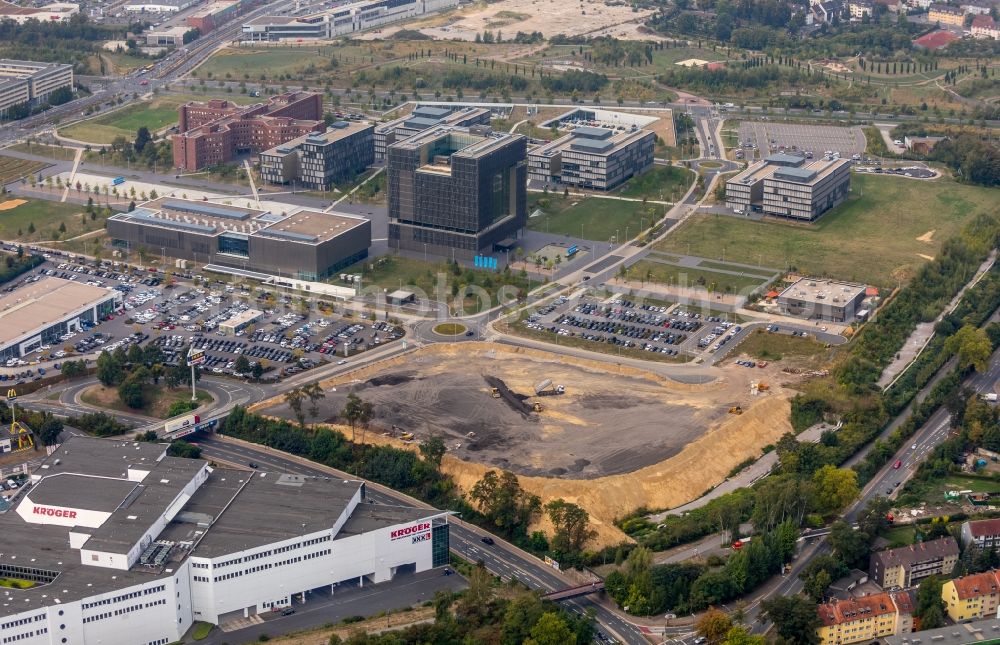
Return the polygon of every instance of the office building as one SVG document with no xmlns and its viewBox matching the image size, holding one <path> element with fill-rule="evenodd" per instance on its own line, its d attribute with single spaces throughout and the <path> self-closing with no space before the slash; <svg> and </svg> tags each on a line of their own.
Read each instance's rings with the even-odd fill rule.
<svg viewBox="0 0 1000 645">
<path fill-rule="evenodd" d="M 220 331 L 226 334 L 236 334 L 261 321 L 264 316 L 264 312 L 253 309 L 247 309 L 236 314 L 227 320 L 220 322 L 218 327 Z"/>
<path fill-rule="evenodd" d="M 26 104 L 32 106 L 43 103 L 52 92 L 63 87 L 72 89 L 74 80 L 72 65 L 7 59 L 0 59 L 0 117 L 6 116 L 7 111 L 13 106 Z"/>
<path fill-rule="evenodd" d="M 821 645 L 845 645 L 862 642 L 869 643 L 876 639 L 895 634 L 905 634 L 913 631 L 913 601 L 906 592 L 898 593 L 883 593 L 820 604 L 817 610 L 822 625 L 817 630 Z"/>
<path fill-rule="evenodd" d="M 369 503 L 364 482 L 212 467 L 208 461 L 166 457 L 167 445 L 72 436 L 31 474 L 31 485 L 0 516 L 0 528 L 8 543 L 0 557 L 0 574 L 32 582 L 34 587 L 8 590 L 0 611 L 0 629 L 6 642 L 27 645 L 77 644 L 82 645 L 162 645 L 179 641 L 196 621 L 218 624 L 267 614 L 331 592 L 338 585 L 366 585 L 390 580 L 399 572 L 420 572 L 449 563 L 447 512 Z"/>
<path fill-rule="evenodd" d="M 294 11 L 289 15 L 272 15 L 255 18 L 242 26 L 242 39 L 249 41 L 272 41 L 310 39 L 328 39 L 363 31 L 398 21 L 415 18 L 430 13 L 459 6 L 458 0 L 364 0 L 334 6 L 322 12 L 299 16 L 300 11 Z"/>
<path fill-rule="evenodd" d="M 986 618 L 1000 618 L 998 611 L 1000 607 L 1000 579 L 995 571 L 982 572 L 946 581 L 942 586 L 941 599 L 945 603 L 948 616 L 956 623 L 964 622 Z"/>
<path fill-rule="evenodd" d="M 408 115 L 377 126 L 374 132 L 375 162 L 382 162 L 385 158 L 387 146 L 397 141 L 403 140 L 433 127 L 442 126 L 470 127 L 478 125 L 490 125 L 491 111 L 485 108 L 469 107 L 416 105 Z"/>
<path fill-rule="evenodd" d="M 21 6 L 0 0 L 0 22 L 9 20 L 20 24 L 24 24 L 31 20 L 48 23 L 56 23 L 67 22 L 79 12 L 79 4 L 69 3 L 56 3 L 40 6 Z"/>
<path fill-rule="evenodd" d="M 288 214 L 165 197 L 143 204 L 131 212 L 113 215 L 107 222 L 107 229 L 114 245 L 132 251 L 142 248 L 168 256 L 210 265 L 220 265 L 273 276 L 311 280 L 321 279 L 366 257 L 371 241 L 370 220 L 353 215 L 304 209 Z"/>
<path fill-rule="evenodd" d="M 212 165 L 233 161 L 238 154 L 259 153 L 306 134 L 325 131 L 326 127 L 322 119 L 322 98 L 320 94 L 308 92 L 291 92 L 269 98 L 266 102 L 247 106 L 239 106 L 225 100 L 213 100 L 206 102 L 193 102 L 180 106 L 178 134 L 172 135 L 174 166 L 179 169 L 194 171 Z"/>
<path fill-rule="evenodd" d="M 335 184 L 350 182 L 374 162 L 374 126 L 363 122 L 337 121 L 324 132 L 315 132 L 292 140 L 260 153 L 261 178 L 266 182 L 274 184 L 285 184 L 294 183 L 305 188 L 318 191 L 327 191 Z"/>
<path fill-rule="evenodd" d="M 961 528 L 960 539 L 964 548 L 973 546 L 979 549 L 1000 549 L 1000 519 L 986 519 L 982 520 L 971 520 L 963 522 Z"/>
<path fill-rule="evenodd" d="M 510 241 L 526 225 L 526 138 L 520 135 L 493 132 L 482 125 L 471 128 L 437 127 L 388 146 L 388 163 L 389 247 L 471 259 L 476 254 L 492 252 L 496 245 Z"/>
<path fill-rule="evenodd" d="M 929 23 L 938 23 L 942 25 L 950 25 L 960 27 L 964 26 L 964 20 L 965 12 L 959 7 L 936 3 L 930 5 L 927 18 Z"/>
<path fill-rule="evenodd" d="M 579 126 L 566 135 L 549 143 L 533 148 L 528 154 L 528 179 L 543 185 L 567 186 L 604 191 L 612 190 L 627 180 L 652 168 L 655 137 L 653 132 L 635 128 L 620 130 L 599 127 Z"/>
<path fill-rule="evenodd" d="M 200 34 L 204 35 L 255 7 L 261 4 L 263 0 L 216 0 L 198 8 L 186 16 L 185 22 L 188 27 L 198 29 Z"/>
<path fill-rule="evenodd" d="M 745 213 L 752 211 L 778 217 L 807 221 L 812 221 L 846 200 L 850 191 L 850 160 L 831 158 L 809 162 L 802 156 L 783 154 L 774 154 L 750 166 L 726 182 L 726 205 L 735 211 Z"/>
<path fill-rule="evenodd" d="M 781 292 L 775 300 L 782 314 L 806 319 L 843 323 L 852 322 L 866 296 L 866 285 L 822 279 L 802 278 Z"/>
<path fill-rule="evenodd" d="M 899 588 L 908 588 L 918 585 L 921 580 L 932 575 L 950 575 L 957 561 L 959 554 L 959 548 L 955 539 L 949 536 L 926 542 L 921 542 L 908 546 L 880 551 L 872 554 L 870 562 L 871 580 L 884 589 Z"/>
<path fill-rule="evenodd" d="M 122 294 L 114 290 L 82 284 L 54 277 L 43 277 L 38 281 L 17 289 L 0 297 L 0 362 L 20 358 L 44 345 L 59 345 L 61 336 L 67 333 L 80 331 L 84 327 L 96 323 L 123 307 Z"/>
</svg>

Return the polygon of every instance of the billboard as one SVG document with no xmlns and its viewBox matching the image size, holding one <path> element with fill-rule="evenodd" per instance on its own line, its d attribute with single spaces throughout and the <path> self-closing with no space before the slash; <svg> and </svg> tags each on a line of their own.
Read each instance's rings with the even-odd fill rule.
<svg viewBox="0 0 1000 645">
<path fill-rule="evenodd" d="M 203 365 L 206 361 L 205 351 L 201 349 L 191 348 L 187 355 L 187 366 Z"/>
</svg>

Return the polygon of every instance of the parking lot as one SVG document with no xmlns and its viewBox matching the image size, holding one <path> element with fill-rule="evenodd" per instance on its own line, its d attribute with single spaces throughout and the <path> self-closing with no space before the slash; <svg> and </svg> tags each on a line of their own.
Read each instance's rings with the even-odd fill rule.
<svg viewBox="0 0 1000 645">
<path fill-rule="evenodd" d="M 776 123 L 760 121 L 741 121 L 739 129 L 739 141 L 745 150 L 756 150 L 761 157 L 778 152 L 796 152 L 811 153 L 819 159 L 828 151 L 838 153 L 842 157 L 850 157 L 856 154 L 863 154 L 866 147 L 866 139 L 861 127 L 845 127 Z"/>
<path fill-rule="evenodd" d="M 925 167 L 916 166 L 893 168 L 885 168 L 873 161 L 867 159 L 867 165 L 856 165 L 854 169 L 858 172 L 864 172 L 874 174 L 896 175 L 919 179 L 929 179 L 937 176 L 936 172 Z"/>
<path fill-rule="evenodd" d="M 248 357 L 250 363 L 261 362 L 269 379 L 290 375 L 327 362 L 346 363 L 352 355 L 400 338 L 404 331 L 387 322 L 358 321 L 297 306 L 292 312 L 294 297 L 249 286 L 240 287 L 217 281 L 202 280 L 196 284 L 192 274 L 139 271 L 105 261 L 100 268 L 78 263 L 73 256 L 48 256 L 49 260 L 4 289 L 11 292 L 46 275 L 122 291 L 123 308 L 95 325 L 84 324 L 81 331 L 63 335 L 58 346 L 46 345 L 19 360 L 7 361 L 6 367 L 26 370 L 0 375 L 0 381 L 19 383 L 43 378 L 49 370 L 59 370 L 62 361 L 103 350 L 108 351 L 134 343 L 154 342 L 163 350 L 165 364 L 176 365 L 185 358 L 180 354 L 190 345 L 206 351 L 205 372 L 243 376 L 233 370 L 240 355 Z M 253 325 L 227 336 L 218 325 L 252 308 L 263 313 Z"/>
</svg>

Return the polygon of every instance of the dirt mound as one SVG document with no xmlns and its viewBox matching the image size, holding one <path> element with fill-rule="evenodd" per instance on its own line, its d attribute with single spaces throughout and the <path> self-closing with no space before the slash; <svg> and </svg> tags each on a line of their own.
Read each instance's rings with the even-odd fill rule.
<svg viewBox="0 0 1000 645">
<path fill-rule="evenodd" d="M 373 386 L 388 386 L 399 385 L 413 381 L 415 377 L 409 374 L 391 373 L 374 377 L 366 381 L 367 384 Z"/>
</svg>

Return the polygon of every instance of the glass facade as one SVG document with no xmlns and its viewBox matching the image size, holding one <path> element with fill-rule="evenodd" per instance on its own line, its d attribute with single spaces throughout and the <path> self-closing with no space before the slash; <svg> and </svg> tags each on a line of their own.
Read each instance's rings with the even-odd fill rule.
<svg viewBox="0 0 1000 645">
<path fill-rule="evenodd" d="M 432 567 L 444 566 L 450 563 L 450 533 L 449 524 L 440 520 L 444 523 L 432 526 Z"/>
</svg>

